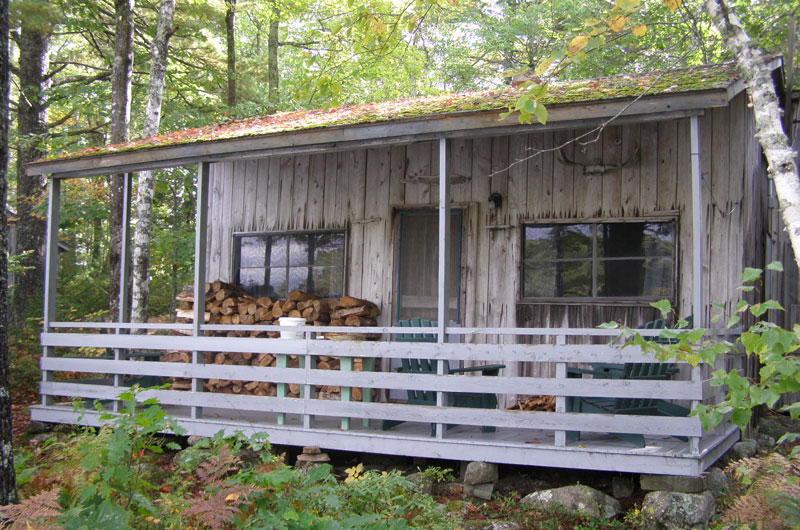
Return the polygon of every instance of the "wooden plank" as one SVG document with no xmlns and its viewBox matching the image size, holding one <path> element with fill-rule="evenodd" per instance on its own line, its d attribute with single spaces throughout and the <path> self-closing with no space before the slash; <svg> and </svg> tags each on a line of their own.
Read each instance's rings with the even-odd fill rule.
<svg viewBox="0 0 800 530">
<path fill-rule="evenodd" d="M 268 231 L 277 230 L 279 226 L 281 197 L 281 191 L 282 185 L 280 175 L 280 170 L 281 162 L 280 157 L 273 157 L 269 159 L 268 182 L 269 194 L 267 200 L 266 223 L 266 228 Z"/>
<path fill-rule="evenodd" d="M 657 193 L 658 177 L 658 146 L 659 140 L 657 123 L 643 123 L 640 128 L 641 148 L 640 191 L 640 210 L 642 216 L 651 215 L 658 211 Z"/>
<path fill-rule="evenodd" d="M 602 202 L 601 215 L 611 217 L 620 217 L 622 213 L 622 169 L 612 169 L 602 174 Z M 621 164 L 627 160 L 623 156 L 623 132 L 620 126 L 609 126 L 603 131 L 602 140 L 602 159 L 604 165 L 609 166 Z"/>
<path fill-rule="evenodd" d="M 711 298 L 711 259 L 710 254 L 711 250 L 712 208 L 710 188 L 711 187 L 713 151 L 712 150 L 713 126 L 712 113 L 709 112 L 698 118 L 699 139 L 701 148 L 700 165 L 701 186 L 700 191 L 702 197 L 701 214 L 701 221 L 703 228 L 701 245 L 702 265 L 702 273 L 701 277 L 702 287 L 702 298 L 704 306 L 700 317 L 703 323 L 710 322 L 708 309 Z M 695 324 L 700 326 L 698 319 L 698 310 L 695 308 Z"/>
<path fill-rule="evenodd" d="M 324 173 L 323 220 L 325 229 L 337 228 L 341 228 L 345 226 L 344 222 L 337 217 L 337 200 L 338 202 L 337 184 L 339 165 L 339 158 L 338 154 L 333 152 L 323 154 L 325 158 Z"/>
<path fill-rule="evenodd" d="M 255 231 L 267 231 L 267 212 L 268 198 L 270 193 L 269 186 L 269 169 L 270 159 L 259 159 L 257 169 L 257 185 L 255 207 L 255 214 L 254 227 Z"/>
<path fill-rule="evenodd" d="M 278 207 L 279 225 L 280 230 L 290 230 L 293 225 L 293 218 L 294 176 L 294 157 L 287 156 L 279 157 L 280 163 L 280 171 L 279 175 L 280 181 L 280 198 Z"/>
<path fill-rule="evenodd" d="M 450 147 L 452 174 L 467 177 L 464 181 L 452 184 L 451 191 L 451 196 L 453 204 L 461 204 L 469 202 L 471 198 L 472 144 L 472 139 L 458 139 L 451 140 Z"/>
<path fill-rule="evenodd" d="M 529 135 L 514 135 L 509 138 L 509 158 L 508 185 L 509 219 L 509 224 L 516 225 L 522 214 L 527 213 L 528 209 L 527 199 L 528 197 L 528 170 L 529 156 L 528 149 Z"/>
<path fill-rule="evenodd" d="M 250 232 L 255 231 L 257 225 L 256 220 L 257 215 L 256 208 L 258 177 L 258 160 L 247 160 L 244 165 L 244 194 L 242 222 L 242 231 Z"/>
<path fill-rule="evenodd" d="M 729 164 L 730 142 L 730 122 L 729 109 L 724 108 L 712 110 L 712 146 L 713 158 L 711 174 L 712 221 L 708 226 L 711 237 L 711 251 L 709 257 L 711 294 L 713 298 L 706 299 L 710 302 L 727 303 L 728 267 L 729 254 L 728 241 L 728 221 L 727 214 L 729 210 L 727 202 L 730 182 Z M 726 310 L 731 308 L 726 304 Z"/>
<path fill-rule="evenodd" d="M 528 157 L 529 155 L 527 176 L 528 176 L 526 217 L 535 219 L 554 217 L 553 205 L 554 181 L 554 168 L 553 133 L 548 132 L 529 135 Z"/>
<path fill-rule="evenodd" d="M 353 222 L 365 218 L 366 186 L 366 150 L 357 150 L 349 152 L 347 156 L 349 172 L 344 176 L 348 181 L 347 211 L 350 228 L 348 241 L 349 245 L 347 272 L 349 279 L 347 283 L 347 291 L 351 296 L 362 297 L 362 287 L 364 260 L 363 252 L 364 248 L 364 224 L 353 224 Z"/>
<path fill-rule="evenodd" d="M 431 175 L 431 150 L 432 152 L 431 142 L 418 142 L 407 146 L 406 172 L 405 178 L 410 179 L 420 176 Z M 430 198 L 430 185 L 421 184 L 405 184 L 405 205 L 418 205 L 429 204 Z"/>
<path fill-rule="evenodd" d="M 233 178 L 234 162 L 229 162 L 222 165 L 221 180 L 223 190 L 221 206 L 221 222 L 219 226 L 219 260 L 217 270 L 217 275 L 212 281 L 219 279 L 225 281 L 231 281 L 232 279 L 230 275 L 232 271 L 231 261 L 232 249 L 232 228 L 233 214 L 231 205 L 233 194 Z"/>
<path fill-rule="evenodd" d="M 558 219 L 575 217 L 576 209 L 573 191 L 574 187 L 575 171 L 574 167 L 565 163 L 566 160 L 574 160 L 575 146 L 574 137 L 576 132 L 567 130 L 554 133 L 553 189 L 553 217 Z"/>
<path fill-rule="evenodd" d="M 465 308 L 473 313 L 473 320 L 477 326 L 486 326 L 489 322 L 488 318 L 489 274 L 489 260 L 490 232 L 485 228 L 489 224 L 494 222 L 489 220 L 487 200 L 491 192 L 492 152 L 492 138 L 481 138 L 473 140 L 472 169 L 472 200 L 478 204 L 477 223 L 477 248 L 476 267 L 474 273 L 474 283 L 475 291 L 474 306 Z M 484 342 L 485 337 L 468 337 L 473 341 Z"/>
<path fill-rule="evenodd" d="M 692 149 L 690 124 L 689 119 L 678 120 L 677 127 L 677 136 L 678 140 L 677 149 L 677 204 L 680 214 L 676 236 L 678 247 L 677 265 L 680 277 L 678 283 L 679 291 L 678 309 L 681 315 L 690 315 L 692 304 L 693 278 L 694 272 L 692 258 L 693 253 L 692 234 Z"/>
<path fill-rule="evenodd" d="M 388 207 L 389 203 L 390 171 L 390 147 L 367 150 L 365 197 L 366 197 L 364 215 L 368 219 L 380 219 L 376 221 L 363 225 L 364 239 L 362 287 L 361 296 L 382 307 L 391 283 L 385 283 L 384 270 L 388 267 L 390 247 L 386 245 L 386 226 L 389 221 Z M 381 321 L 387 323 L 386 317 L 382 317 Z"/>
<path fill-rule="evenodd" d="M 306 211 L 308 199 L 309 173 L 309 155 L 299 155 L 295 157 L 292 197 L 292 219 L 291 230 L 303 230 L 307 228 L 306 223 Z"/>
<path fill-rule="evenodd" d="M 311 230 L 318 230 L 325 227 L 324 207 L 326 158 L 326 154 L 315 154 L 310 157 L 308 193 L 308 201 L 306 209 L 306 221 L 305 228 Z"/>
<path fill-rule="evenodd" d="M 745 129 L 745 120 L 747 109 L 746 96 L 743 94 L 733 99 L 729 108 L 730 122 L 729 143 L 730 145 L 728 171 L 730 178 L 725 209 L 728 227 L 728 259 L 727 284 L 725 296 L 730 308 L 734 308 L 741 294 L 737 289 L 740 284 L 740 275 L 746 265 L 744 255 L 747 230 L 746 223 L 744 216 L 743 205 L 746 195 L 753 194 L 754 198 L 758 197 L 758 189 L 746 188 L 744 174 L 745 170 L 744 161 L 748 140 Z"/>
<path fill-rule="evenodd" d="M 390 151 L 389 188 L 389 195 L 384 226 L 384 249 L 387 261 L 384 271 L 384 284 L 386 293 L 381 310 L 384 317 L 384 322 L 394 322 L 394 309 L 396 301 L 394 297 L 395 291 L 395 282 L 397 251 L 397 239 L 398 228 L 396 224 L 395 208 L 404 202 L 405 187 L 400 181 L 405 176 L 406 146 L 391 146 Z M 387 364 L 383 369 L 389 369 Z"/>
<path fill-rule="evenodd" d="M 624 216 L 635 217 L 640 215 L 640 172 L 642 165 L 642 148 L 639 124 L 630 124 L 622 127 L 622 161 L 631 160 L 638 156 L 638 161 L 632 163 L 621 169 L 621 214 Z"/>
<path fill-rule="evenodd" d="M 659 211 L 670 211 L 675 209 L 677 182 L 677 120 L 667 120 L 658 123 L 658 172 L 657 195 L 657 207 Z"/>
<path fill-rule="evenodd" d="M 188 363 L 158 363 L 146 361 L 108 360 L 84 358 L 48 358 L 40 364 L 44 370 L 104 374 L 149 375 L 166 377 L 258 381 L 318 385 L 418 390 L 437 390 L 447 392 L 507 393 L 510 387 L 520 394 L 553 395 L 566 396 L 674 399 L 702 399 L 704 395 L 704 385 L 696 381 L 667 381 L 592 379 L 562 379 L 529 377 L 463 376 L 382 372 L 343 372 L 332 370 L 307 370 L 300 368 L 268 368 L 249 366 L 223 365 L 196 365 Z"/>
<path fill-rule="evenodd" d="M 136 397 L 143 400 L 154 398 L 164 405 L 196 405 L 204 407 L 229 408 L 240 410 L 298 413 L 326 416 L 346 416 L 368 418 L 390 418 L 402 421 L 413 421 L 431 423 L 444 420 L 461 425 L 492 426 L 514 428 L 535 428 L 549 430 L 578 430 L 586 432 L 636 432 L 648 435 L 671 435 L 701 436 L 702 426 L 697 418 L 663 417 L 655 418 L 644 416 L 598 414 L 581 414 L 546 412 L 528 412 L 448 407 L 437 407 L 401 404 L 367 403 L 321 400 L 283 399 L 275 397 L 209 393 L 198 394 L 171 390 L 145 390 Z M 117 388 L 99 385 L 52 382 L 41 385 L 49 395 L 78 396 L 94 399 L 114 399 L 123 387 Z"/>
<path fill-rule="evenodd" d="M 209 239 L 207 251 L 207 274 L 206 281 L 219 278 L 219 270 L 221 247 L 221 227 L 223 211 L 223 191 L 222 164 L 216 163 L 210 166 L 209 218 L 208 237 Z"/>
<path fill-rule="evenodd" d="M 538 362 L 624 363 L 628 362 L 641 363 L 653 362 L 652 356 L 643 355 L 637 348 L 630 347 L 620 350 L 603 344 L 557 346 L 552 344 L 450 344 L 349 341 L 313 341 L 311 353 L 317 355 L 372 357 L 424 358 L 495 362 L 504 360 Z M 59 333 L 42 333 L 41 346 L 64 347 L 123 348 L 162 350 L 306 354 L 306 340 L 272 339 L 258 339 L 231 337 L 144 336 Z"/>
<path fill-rule="evenodd" d="M 234 232 L 240 232 L 244 231 L 245 175 L 246 165 L 246 161 L 236 161 L 233 165 L 233 174 L 231 202 L 229 206 L 231 209 L 231 227 Z"/>
</svg>

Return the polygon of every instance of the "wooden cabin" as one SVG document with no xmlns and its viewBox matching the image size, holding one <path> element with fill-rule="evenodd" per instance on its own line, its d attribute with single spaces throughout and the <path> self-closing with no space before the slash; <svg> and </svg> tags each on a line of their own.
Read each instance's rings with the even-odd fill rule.
<svg viewBox="0 0 800 530">
<path fill-rule="evenodd" d="M 534 465 L 698 476 L 737 440 L 740 432 L 729 423 L 705 433 L 696 417 L 576 413 L 569 400 L 580 398 L 651 398 L 689 406 L 721 398 L 707 382 L 710 367 L 682 367 L 680 374 L 664 380 L 573 378 L 568 367 L 597 363 L 638 364 L 654 362 L 635 348 L 622 348 L 614 331 L 596 327 L 613 319 L 635 328 L 660 317 L 649 303 L 666 298 L 697 327 L 710 328 L 713 301 L 733 308 L 741 295 L 737 288 L 743 267 L 763 267 L 768 256 L 777 257 L 779 223 L 744 86 L 729 63 L 670 71 L 555 84 L 549 89 L 547 124 L 519 124 L 516 117 L 498 118 L 519 95 L 513 89 L 430 97 L 325 110 L 285 113 L 157 137 L 30 164 L 29 173 L 50 175 L 49 243 L 56 245 L 62 180 L 126 172 L 127 183 L 138 170 L 194 165 L 198 168 L 194 301 L 205 300 L 204 283 L 219 280 L 239 285 L 253 295 L 283 298 L 294 289 L 330 298 L 347 295 L 372 302 L 381 310 L 375 324 L 360 328 L 309 326 L 296 327 L 303 339 L 208 336 L 242 329 L 254 335 L 279 331 L 280 326 L 205 323 L 203 303 L 195 303 L 192 324 L 130 324 L 124 307 L 118 324 L 58 322 L 54 311 L 57 253 L 49 252 L 43 346 L 42 404 L 31 408 L 38 421 L 98 423 L 94 412 L 79 415 L 64 398 L 113 400 L 135 375 L 187 378 L 188 390 L 149 390 L 191 434 L 210 435 L 220 429 L 267 433 L 273 443 L 392 454 Z M 250 395 L 202 391 L 209 379 L 299 385 L 299 395 Z M 207 352 L 239 352 L 276 357 L 274 366 L 205 365 Z M 449 396 L 465 392 L 499 396 L 496 409 L 455 407 Z M 520 397 L 554 396 L 554 410 L 508 410 Z M 135 353 L 140 350 L 189 352 L 183 362 L 148 362 Z M 451 374 L 450 367 L 503 364 L 499 376 Z M 394 369 L 408 359 L 435 359 L 435 373 L 415 373 Z M 79 357 L 77 347 L 114 348 L 114 359 Z M 429 391 L 432 403 L 406 403 L 407 391 Z M 318 390 L 325 385 L 343 389 L 337 400 L 320 399 Z M 58 372 L 95 374 L 95 381 L 56 379 Z M 608 433 L 642 433 L 643 448 Z M 339 370 L 317 369 L 321 357 L 342 359 Z M 138 328 L 173 330 L 171 335 L 129 335 Z M 397 327 L 395 323 L 416 318 L 432 321 L 431 326 Z M 794 275 L 770 277 L 775 292 Z M 315 340 L 326 332 L 344 333 L 343 340 Z M 353 370 L 353 358 L 374 369 Z M 425 341 L 393 340 L 416 333 Z M 715 330 L 716 336 L 731 340 L 731 330 Z M 348 390 L 362 389 L 360 401 Z M 124 221 L 129 224 L 130 193 Z M 772 61 L 778 79 L 780 60 Z"/>
</svg>

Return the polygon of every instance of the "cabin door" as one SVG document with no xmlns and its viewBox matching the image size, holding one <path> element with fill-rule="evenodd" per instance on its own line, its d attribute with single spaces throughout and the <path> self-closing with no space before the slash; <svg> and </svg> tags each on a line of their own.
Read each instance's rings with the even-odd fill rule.
<svg viewBox="0 0 800 530">
<path fill-rule="evenodd" d="M 398 263 L 396 282 L 396 298 L 395 316 L 396 320 L 404 320 L 417 317 L 430 320 L 437 320 L 438 259 L 438 212 L 434 210 L 415 210 L 399 212 Z M 450 239 L 450 287 L 449 322 L 459 322 L 460 314 L 460 303 L 462 210 L 451 210 Z"/>
</svg>

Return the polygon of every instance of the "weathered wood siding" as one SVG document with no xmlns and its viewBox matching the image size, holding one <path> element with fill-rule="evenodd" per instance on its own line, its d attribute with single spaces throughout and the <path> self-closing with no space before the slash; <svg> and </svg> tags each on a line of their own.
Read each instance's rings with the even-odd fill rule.
<svg viewBox="0 0 800 530">
<path fill-rule="evenodd" d="M 453 203 L 464 207 L 462 265 L 462 326 L 586 327 L 616 318 L 634 326 L 657 316 L 646 304 L 580 305 L 550 304 L 518 304 L 521 223 L 535 221 L 671 217 L 678 219 L 679 307 L 684 316 L 690 313 L 692 274 L 691 180 L 689 118 L 608 127 L 603 131 L 574 130 L 454 140 L 450 143 L 452 173 L 468 178 L 452 186 Z M 397 210 L 436 206 L 438 186 L 425 183 L 403 183 L 404 179 L 437 174 L 438 143 L 424 142 L 409 145 L 320 154 L 212 164 L 207 278 L 232 279 L 233 233 L 293 230 L 344 229 L 348 234 L 346 293 L 375 301 L 383 309 L 379 324 L 389 324 L 392 314 Z M 753 119 L 742 93 L 727 107 L 708 110 L 700 119 L 703 182 L 704 248 L 704 301 L 735 303 L 740 272 L 744 266 L 763 266 L 767 208 L 765 171 L 753 132 Z M 590 165 L 634 162 L 600 175 L 585 175 L 582 167 L 564 161 Z M 487 199 L 491 192 L 501 193 L 505 200 L 496 214 L 490 215 Z"/>
</svg>

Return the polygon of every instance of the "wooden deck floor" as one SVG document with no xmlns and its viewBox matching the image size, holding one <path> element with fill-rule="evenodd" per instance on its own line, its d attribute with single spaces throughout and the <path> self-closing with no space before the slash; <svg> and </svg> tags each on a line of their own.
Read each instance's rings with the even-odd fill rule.
<svg viewBox="0 0 800 530">
<path fill-rule="evenodd" d="M 277 414 L 204 407 L 202 418 L 191 418 L 191 407 L 165 406 L 167 413 L 179 421 L 190 435 L 210 436 L 222 429 L 230 433 L 240 431 L 247 435 L 266 431 L 272 444 L 300 446 L 316 445 L 328 449 L 469 461 L 479 461 L 536 466 L 694 476 L 699 475 L 739 439 L 739 430 L 730 424 L 722 432 L 703 435 L 699 454 L 690 454 L 688 443 L 668 436 L 647 437 L 645 448 L 637 448 L 608 434 L 598 433 L 583 433 L 579 441 L 569 442 L 565 448 L 554 445 L 554 433 L 547 430 L 499 428 L 494 433 L 484 433 L 480 427 L 458 426 L 447 430 L 441 439 L 431 436 L 430 424 L 407 422 L 383 431 L 379 420 L 372 420 L 367 427 L 361 419 L 353 418 L 349 429 L 343 431 L 340 418 L 315 417 L 309 426 L 305 426 L 301 416 L 287 413 L 285 425 L 277 425 Z M 79 415 L 70 404 L 31 407 L 31 418 L 38 421 L 78 424 Z M 92 411 L 84 414 L 82 422 L 89 425 L 99 425 L 99 413 Z"/>
</svg>

